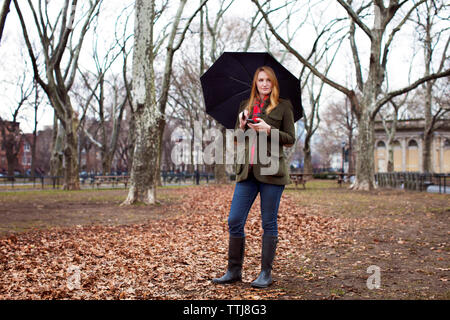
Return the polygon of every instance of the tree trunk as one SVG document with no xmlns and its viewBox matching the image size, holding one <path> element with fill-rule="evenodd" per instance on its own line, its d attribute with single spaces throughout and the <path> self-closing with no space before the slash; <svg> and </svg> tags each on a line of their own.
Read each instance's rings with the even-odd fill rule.
<svg viewBox="0 0 450 320">
<path fill-rule="evenodd" d="M 31 171 L 31 175 L 33 179 L 35 178 L 36 164 L 36 157 L 37 137 L 37 127 L 38 119 L 37 121 L 38 99 L 38 94 L 37 85 L 35 81 L 35 92 L 36 96 L 34 110 L 34 125 L 33 136 L 33 140 L 31 148 L 32 154 Z"/>
<path fill-rule="evenodd" d="M 149 1 L 137 0 L 135 3 L 135 22 L 134 37 L 133 70 L 132 106 L 136 131 L 133 160 L 130 178 L 130 186 L 127 198 L 121 205 L 129 205 L 139 201 L 148 204 L 154 204 L 156 201 L 156 173 L 158 161 L 159 139 L 159 122 L 161 115 L 158 109 L 156 98 L 156 92 L 154 83 L 153 54 L 153 24 L 155 13 L 155 5 L 154 1 Z"/>
<path fill-rule="evenodd" d="M 159 126 L 159 131 L 160 129 L 159 135 L 160 133 L 159 138 L 160 144 L 162 145 L 164 131 L 165 129 L 166 121 L 163 117 L 160 121 Z M 162 186 L 162 184 L 160 174 L 160 170 L 157 170 L 156 175 L 157 186 Z M 161 166 L 162 151 L 160 148 L 160 151 L 158 155 L 158 163 L 157 168 L 160 168 Z"/>
<path fill-rule="evenodd" d="M 112 161 L 112 155 L 108 152 L 102 152 L 102 170 L 104 175 L 108 175 L 111 173 Z"/>
<path fill-rule="evenodd" d="M 8 177 L 14 177 L 15 170 L 18 163 L 17 154 L 13 154 L 15 153 L 9 149 L 11 148 L 7 148 L 6 150 L 7 166 L 7 173 Z"/>
<path fill-rule="evenodd" d="M 362 112 L 358 120 L 358 127 L 359 129 L 357 141 L 357 153 L 358 155 L 356 163 L 356 178 L 354 183 L 349 187 L 354 190 L 363 190 L 368 191 L 376 188 L 374 177 L 374 124 L 370 117 L 369 108 L 361 108 Z"/>
<path fill-rule="evenodd" d="M 396 110 L 392 122 L 391 126 L 388 130 L 385 126 L 385 130 L 388 136 L 387 146 L 387 153 L 388 157 L 387 164 L 387 172 L 394 172 L 394 157 L 393 144 L 396 133 L 397 126 L 398 110 L 397 108 Z"/>
<path fill-rule="evenodd" d="M 312 158 L 310 144 L 310 140 L 307 135 L 307 137 L 305 137 L 305 140 L 303 149 L 304 157 L 304 162 L 303 173 L 306 174 L 311 174 L 313 173 Z"/>
<path fill-rule="evenodd" d="M 432 117 L 433 119 L 432 112 L 432 92 L 433 82 L 426 82 L 425 103 L 425 124 L 424 129 L 423 136 L 422 161 L 422 172 L 427 173 L 432 172 L 431 153 L 431 149 L 433 130 Z M 426 67 L 426 72 L 425 76 L 430 74 L 430 63 L 429 61 Z M 431 60 L 431 57 L 426 59 Z"/>
<path fill-rule="evenodd" d="M 54 177 L 57 176 L 62 176 L 63 172 L 62 171 L 63 158 L 62 157 L 62 152 L 64 141 L 64 129 L 60 123 L 55 114 L 54 118 L 52 146 L 52 152 L 50 162 L 50 175 Z"/>
<path fill-rule="evenodd" d="M 214 166 L 215 183 L 218 184 L 226 184 L 228 183 L 228 179 L 226 173 L 226 163 L 225 159 L 226 155 L 226 143 L 222 143 L 223 152 L 222 153 L 223 156 L 222 163 L 220 164 L 215 163 Z M 224 137 L 226 137 L 226 128 L 222 126 L 221 125 L 222 135 Z"/>
<path fill-rule="evenodd" d="M 422 155 L 423 159 L 423 167 L 422 169 L 424 173 L 430 173 L 434 170 L 432 170 L 431 153 L 431 148 L 433 136 L 433 131 L 428 129 L 430 128 L 426 126 L 424 134 L 423 147 Z"/>
<path fill-rule="evenodd" d="M 431 146 L 433 130 L 432 126 L 432 89 L 434 81 L 425 83 L 425 110 L 424 114 L 425 120 L 425 125 L 423 135 L 424 135 L 422 157 L 422 171 L 427 173 L 432 171 L 431 160 Z M 424 24 L 425 29 L 424 50 L 425 73 L 424 76 L 429 76 L 431 73 L 431 67 L 433 50 L 432 45 L 432 40 L 431 33 L 433 25 L 431 21 L 431 17 L 432 5 L 427 3 L 426 6 L 428 10 L 427 11 L 426 20 Z"/>
<path fill-rule="evenodd" d="M 63 151 L 65 164 L 64 169 L 64 181 L 63 190 L 80 190 L 79 176 L 78 153 L 78 136 L 76 131 L 78 120 L 71 111 L 73 109 L 70 107 L 66 109 L 66 117 L 65 121 L 66 127 L 65 143 Z"/>
<path fill-rule="evenodd" d="M 142 202 L 148 204 L 154 204 L 156 201 L 156 170 L 158 159 L 159 140 L 157 128 L 154 124 L 154 115 L 151 108 L 147 107 L 136 118 L 136 137 L 133 162 L 131 172 L 131 177 L 129 193 L 127 198 L 123 204 L 132 204 L 138 202 Z M 156 111 L 156 103 L 152 105 Z"/>
<path fill-rule="evenodd" d="M 387 172 L 394 172 L 394 154 L 392 144 L 389 144 L 388 142 L 387 149 L 388 158 L 387 165 Z"/>
<path fill-rule="evenodd" d="M 349 144 L 348 151 L 348 161 L 349 165 L 348 169 L 348 173 L 354 173 L 355 171 L 355 167 L 353 153 L 353 128 L 351 128 L 349 129 L 348 144 Z"/>
<path fill-rule="evenodd" d="M 127 150 L 127 168 L 128 174 L 131 174 L 131 172 L 133 161 L 134 153 L 134 149 L 136 138 L 136 131 L 135 118 L 134 114 L 131 114 L 129 122 L 129 129 L 128 134 L 129 132 L 128 138 L 126 138 L 130 140 L 129 147 Z"/>
</svg>

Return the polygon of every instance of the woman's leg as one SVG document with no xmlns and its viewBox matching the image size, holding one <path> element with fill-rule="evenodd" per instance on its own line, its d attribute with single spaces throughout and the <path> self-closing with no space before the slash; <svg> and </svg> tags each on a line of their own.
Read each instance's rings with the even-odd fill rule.
<svg viewBox="0 0 450 320">
<path fill-rule="evenodd" d="M 264 232 L 262 239 L 261 264 L 261 271 L 257 279 L 251 283 L 252 287 L 261 288 L 266 288 L 273 282 L 271 272 L 277 244 L 278 240 L 278 233 L 277 218 L 279 205 L 284 186 L 273 185 L 269 184 L 261 184 L 260 189 L 262 225 Z"/>
<path fill-rule="evenodd" d="M 259 184 L 253 176 L 248 179 L 244 181 L 237 183 L 235 188 L 230 210 L 228 220 L 229 232 L 230 236 L 235 237 L 245 237 L 244 229 L 248 214 L 255 199 L 259 191 Z"/>
<path fill-rule="evenodd" d="M 282 194 L 284 190 L 285 186 L 283 185 L 277 185 L 261 183 L 260 188 L 261 213 L 262 221 L 262 227 L 264 231 L 264 235 L 278 236 L 278 230 L 277 219 L 279 206 Z"/>
<path fill-rule="evenodd" d="M 258 182 L 252 177 L 244 181 L 237 183 L 235 189 L 230 211 L 228 220 L 229 228 L 228 266 L 227 271 L 222 277 L 212 279 L 213 282 L 217 284 L 222 284 L 231 283 L 242 280 L 242 269 L 245 246 L 245 237 L 244 228 L 248 213 L 255 199 L 258 192 Z"/>
</svg>

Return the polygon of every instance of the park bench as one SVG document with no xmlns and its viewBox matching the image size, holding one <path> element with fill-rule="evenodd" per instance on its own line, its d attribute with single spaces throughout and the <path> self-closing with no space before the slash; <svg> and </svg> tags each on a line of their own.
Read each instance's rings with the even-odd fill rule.
<svg viewBox="0 0 450 320">
<path fill-rule="evenodd" d="M 306 189 L 306 182 L 311 178 L 311 174 L 297 173 L 290 173 L 290 177 L 291 181 L 295 183 L 295 189 L 297 189 L 297 185 L 302 184 L 304 189 Z"/>
</svg>

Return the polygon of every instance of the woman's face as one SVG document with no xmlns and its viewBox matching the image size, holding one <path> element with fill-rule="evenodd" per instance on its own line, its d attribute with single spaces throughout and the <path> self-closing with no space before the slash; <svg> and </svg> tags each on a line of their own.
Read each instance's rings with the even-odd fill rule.
<svg viewBox="0 0 450 320">
<path fill-rule="evenodd" d="M 258 75 L 256 85 L 257 85 L 257 89 L 260 95 L 268 95 L 271 93 L 273 85 L 268 75 L 265 71 L 260 71 Z"/>
</svg>

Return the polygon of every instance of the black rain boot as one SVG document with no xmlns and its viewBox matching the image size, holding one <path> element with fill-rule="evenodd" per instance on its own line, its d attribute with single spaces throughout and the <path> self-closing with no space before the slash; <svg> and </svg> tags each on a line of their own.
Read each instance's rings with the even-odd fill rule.
<svg viewBox="0 0 450 320">
<path fill-rule="evenodd" d="M 261 267 L 261 271 L 257 279 L 252 282 L 250 286 L 257 288 L 266 288 L 273 283 L 271 274 L 273 262 L 274 260 L 278 238 L 277 236 L 262 236 L 262 246 Z"/>
<path fill-rule="evenodd" d="M 213 283 L 220 284 L 225 284 L 232 283 L 238 281 L 242 281 L 242 268 L 244 255 L 245 241 L 245 237 L 232 237 L 230 236 L 229 240 L 228 263 L 228 268 L 226 274 L 220 278 L 216 278 L 212 279 Z"/>
</svg>

